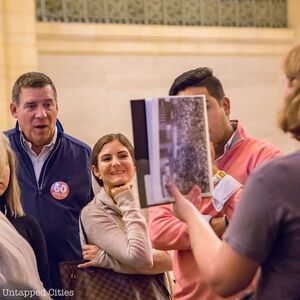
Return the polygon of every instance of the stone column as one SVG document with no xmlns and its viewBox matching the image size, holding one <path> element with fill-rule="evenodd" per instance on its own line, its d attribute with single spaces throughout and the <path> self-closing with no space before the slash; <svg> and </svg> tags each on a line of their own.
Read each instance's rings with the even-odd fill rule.
<svg viewBox="0 0 300 300">
<path fill-rule="evenodd" d="M 288 27 L 294 29 L 295 35 L 294 44 L 299 44 L 300 42 L 300 16 L 299 18 L 300 10 L 300 1 L 298 0 L 288 0 L 287 3 L 287 11 L 288 23 Z"/>
<path fill-rule="evenodd" d="M 11 99 L 11 93 L 12 85 L 19 75 L 25 72 L 38 69 L 37 68 L 36 26 L 35 0 L 1 0 L 0 3 L 0 131 L 8 129 L 14 124 L 14 119 L 10 116 L 9 107 Z"/>
</svg>

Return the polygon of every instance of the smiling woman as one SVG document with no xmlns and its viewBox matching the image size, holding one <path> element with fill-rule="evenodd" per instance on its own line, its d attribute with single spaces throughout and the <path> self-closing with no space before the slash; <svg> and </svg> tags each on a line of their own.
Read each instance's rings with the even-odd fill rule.
<svg viewBox="0 0 300 300">
<path fill-rule="evenodd" d="M 128 140 L 124 136 L 120 135 L 115 135 L 116 139 L 107 142 L 106 139 L 109 140 L 115 136 L 110 135 L 105 138 L 99 140 L 95 146 L 95 148 L 100 149 L 98 154 L 92 155 L 92 170 L 95 177 L 99 180 L 99 184 L 104 187 L 105 191 L 110 195 L 110 190 L 116 187 L 124 185 L 131 181 L 134 175 L 135 171 L 134 161 L 133 156 L 134 151 L 132 146 Z"/>
<path fill-rule="evenodd" d="M 120 134 L 110 134 L 104 136 L 98 140 L 93 149 L 92 154 L 92 171 L 95 179 L 102 188 L 95 196 L 93 200 L 82 210 L 81 215 L 82 225 L 88 241 L 83 238 L 83 232 L 81 232 L 81 238 L 83 249 L 83 258 L 88 261 L 78 266 L 82 268 L 91 266 L 95 266 L 114 270 L 116 272 L 131 274 L 156 274 L 165 272 L 172 269 L 171 258 L 167 252 L 153 249 L 150 240 L 146 221 L 138 205 L 131 183 L 135 173 L 134 148 L 124 135 Z"/>
</svg>

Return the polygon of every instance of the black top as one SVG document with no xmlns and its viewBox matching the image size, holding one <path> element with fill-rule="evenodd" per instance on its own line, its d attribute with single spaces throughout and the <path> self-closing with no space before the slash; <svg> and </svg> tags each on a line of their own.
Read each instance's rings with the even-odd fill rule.
<svg viewBox="0 0 300 300">
<path fill-rule="evenodd" d="M 89 146 L 63 132 L 62 126 L 57 119 L 57 138 L 54 146 L 44 163 L 38 181 L 35 176 L 34 167 L 30 158 L 24 147 L 24 141 L 20 135 L 20 131 L 18 125 L 13 129 L 5 133 L 10 141 L 11 146 L 15 153 L 18 161 L 17 175 L 19 182 L 21 193 L 21 200 L 24 211 L 35 218 L 41 226 L 46 242 L 49 263 L 51 283 L 51 288 L 58 289 L 62 289 L 59 270 L 59 263 L 63 261 L 70 261 L 82 259 L 82 252 L 79 234 L 79 217 L 81 209 L 92 199 L 91 194 L 92 189 L 90 165 L 90 154 L 91 150 Z"/>
<path fill-rule="evenodd" d="M 50 284 L 50 280 L 49 267 L 48 256 L 47 252 L 46 243 L 43 233 L 39 224 L 34 217 L 29 215 L 25 215 L 20 217 L 11 216 L 11 214 L 7 208 L 5 204 L 5 200 L 0 196 L 0 210 L 5 214 L 8 219 L 12 224 L 20 235 L 29 243 L 33 250 L 36 258 L 39 275 L 42 282 L 45 288 L 49 290 Z"/>
<path fill-rule="evenodd" d="M 260 265 L 261 269 L 259 280 L 257 281 L 256 288 L 253 299 L 276 300 L 288 299 L 291 300 L 300 300 L 300 294 L 300 213 L 299 181 L 300 175 L 300 151 L 272 160 L 259 168 L 254 172 L 250 174 L 238 204 L 234 212 L 234 216 L 223 238 L 236 253 Z"/>
</svg>

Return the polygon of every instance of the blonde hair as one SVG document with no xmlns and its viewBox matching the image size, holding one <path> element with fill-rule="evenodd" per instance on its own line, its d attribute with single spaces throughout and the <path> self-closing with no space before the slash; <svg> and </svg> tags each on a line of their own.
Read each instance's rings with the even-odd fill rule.
<svg viewBox="0 0 300 300">
<path fill-rule="evenodd" d="M 10 146 L 9 142 L 6 136 L 2 133 L 0 133 L 0 176 L 2 176 L 4 166 L 8 163 L 10 170 L 10 176 L 8 186 L 6 190 L 2 196 L 5 198 L 6 205 L 12 216 L 23 216 L 24 212 L 21 205 L 20 196 L 20 190 L 16 174 L 16 160 L 15 155 L 13 151 Z"/>
<path fill-rule="evenodd" d="M 289 81 L 292 82 L 295 80 L 299 80 L 300 78 L 300 44 L 298 44 L 298 45 L 291 49 L 287 55 L 284 62 L 283 67 L 285 74 Z"/>
<path fill-rule="evenodd" d="M 285 100 L 283 107 L 280 112 L 279 117 L 279 124 L 281 128 L 284 132 L 290 132 L 295 139 L 300 140 L 300 44 L 290 50 L 290 51 L 286 57 L 283 68 L 286 76 L 292 89 L 291 93 L 289 95 Z"/>
</svg>

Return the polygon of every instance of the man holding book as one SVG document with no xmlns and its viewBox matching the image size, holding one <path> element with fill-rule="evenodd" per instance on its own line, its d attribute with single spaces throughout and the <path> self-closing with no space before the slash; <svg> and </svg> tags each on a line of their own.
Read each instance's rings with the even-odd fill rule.
<svg viewBox="0 0 300 300">
<path fill-rule="evenodd" d="M 239 121 L 229 119 L 230 109 L 230 99 L 226 97 L 221 82 L 213 74 L 211 69 L 203 67 L 186 72 L 177 77 L 170 88 L 169 94 L 178 96 L 197 95 L 206 95 L 209 134 L 212 145 L 212 162 L 214 189 L 212 198 L 203 198 L 201 202 L 197 207 L 207 220 L 219 237 L 223 234 L 231 218 L 242 188 L 251 172 L 263 162 L 283 154 L 281 150 L 268 142 L 254 138 L 246 133 Z M 167 250 L 174 250 L 173 270 L 176 281 L 174 299 L 184 300 L 189 299 L 220 299 L 205 283 L 198 270 L 192 253 L 186 225 L 172 215 L 170 204 L 149 208 L 150 234 L 153 245 L 156 249 Z M 187 196 L 193 197 L 195 186 Z"/>
</svg>

